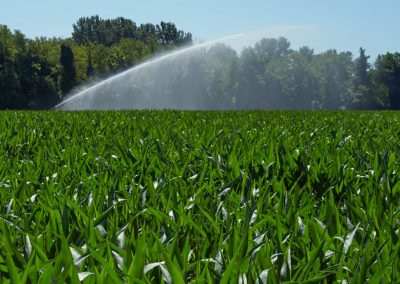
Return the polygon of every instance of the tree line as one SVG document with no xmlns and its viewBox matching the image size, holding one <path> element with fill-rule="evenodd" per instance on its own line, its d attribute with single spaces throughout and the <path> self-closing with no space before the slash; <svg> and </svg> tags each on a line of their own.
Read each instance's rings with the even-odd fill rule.
<svg viewBox="0 0 400 284">
<path fill-rule="evenodd" d="M 192 43 L 192 35 L 176 28 L 175 24 L 168 22 L 162 22 L 156 25 L 149 23 L 138 25 L 132 20 L 123 18 L 109 19 L 103 19 L 98 16 L 80 18 L 73 26 L 73 32 L 70 38 L 44 38 L 29 39 L 19 31 L 12 32 L 6 25 L 0 25 L 0 109 L 50 109 L 75 87 L 80 85 L 89 80 L 97 80 L 141 62 L 152 55 L 176 47 Z"/>
<path fill-rule="evenodd" d="M 237 74 L 237 99 L 241 101 L 237 104 L 245 108 L 300 109 L 400 109 L 400 53 L 388 53 L 378 56 L 373 64 L 369 64 L 369 59 L 364 48 L 359 48 L 359 54 L 354 58 L 351 52 L 338 52 L 333 49 L 317 54 L 310 48 L 306 46 L 295 50 L 291 49 L 288 40 L 284 38 L 277 39 L 262 39 L 253 47 L 247 48 L 236 58 L 232 57 L 230 61 L 239 66 Z"/>
<path fill-rule="evenodd" d="M 360 48 L 358 55 L 354 55 L 350 52 L 339 52 L 333 49 L 320 53 L 315 53 L 311 48 L 306 46 L 295 50 L 290 47 L 290 42 L 284 38 L 259 40 L 253 47 L 245 48 L 239 53 L 222 43 L 195 52 L 189 56 L 181 58 L 186 64 L 172 64 L 161 70 L 163 74 L 150 75 L 134 85 L 138 96 L 152 97 L 149 90 L 155 92 L 154 97 L 171 98 L 170 102 L 196 101 L 198 108 L 211 109 L 391 109 L 400 109 L 400 53 L 388 53 L 381 55 L 371 64 L 365 49 Z M 137 25 L 129 19 L 121 18 L 104 20 L 97 16 L 79 19 L 73 26 L 73 32 L 70 38 L 65 39 L 47 38 L 28 39 L 19 31 L 11 32 L 7 26 L 0 26 L 0 109 L 48 109 L 55 105 L 72 89 L 89 80 L 97 80 L 137 64 L 154 54 L 176 47 L 193 43 L 191 34 L 178 30 L 173 23 L 162 22 L 158 25 L 148 24 Z M 167 83 L 164 87 L 149 89 L 149 84 L 156 79 Z M 112 94 L 105 94 L 103 98 L 105 102 L 113 98 Z"/>
<path fill-rule="evenodd" d="M 358 56 L 354 57 L 351 52 L 339 52 L 331 50 L 316 54 L 310 47 L 302 47 L 296 50 L 290 48 L 290 42 L 284 38 L 259 40 L 253 47 L 246 48 L 239 53 L 224 44 L 217 44 L 207 48 L 202 48 L 157 65 L 157 68 L 147 68 L 141 72 L 136 72 L 134 78 L 123 78 L 119 84 L 117 95 L 113 96 L 111 89 L 107 88 L 95 95 L 100 99 L 95 102 L 103 108 L 112 105 L 119 105 L 113 101 L 122 97 L 127 99 L 126 103 L 131 103 L 130 107 L 146 108 L 209 109 L 322 109 L 328 110 L 347 109 L 363 110 L 400 109 L 400 53 L 388 53 L 378 56 L 373 64 L 370 64 L 365 49 L 360 48 Z M 131 95 L 133 90 L 135 96 Z"/>
</svg>

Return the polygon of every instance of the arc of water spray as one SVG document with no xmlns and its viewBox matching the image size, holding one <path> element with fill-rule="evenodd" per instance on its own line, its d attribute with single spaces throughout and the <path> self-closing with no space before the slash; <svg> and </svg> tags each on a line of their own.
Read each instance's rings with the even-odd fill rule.
<svg viewBox="0 0 400 284">
<path fill-rule="evenodd" d="M 161 56 L 155 58 L 144 62 L 129 69 L 120 73 L 110 77 L 81 91 L 76 94 L 71 96 L 55 106 L 54 108 L 57 109 L 63 105 L 82 96 L 91 91 L 116 79 L 123 77 L 128 74 L 137 70 L 144 68 L 149 65 L 157 63 L 162 61 L 185 53 L 194 50 L 209 46 L 213 44 L 226 41 L 245 36 L 244 32 L 234 35 L 228 36 L 213 40 L 202 43 L 196 44 L 185 48 L 179 49 Z"/>
</svg>

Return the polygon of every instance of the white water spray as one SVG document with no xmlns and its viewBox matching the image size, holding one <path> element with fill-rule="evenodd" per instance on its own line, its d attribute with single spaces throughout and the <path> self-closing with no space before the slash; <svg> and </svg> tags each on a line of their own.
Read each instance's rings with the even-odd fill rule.
<svg viewBox="0 0 400 284">
<path fill-rule="evenodd" d="M 140 72 L 144 70 L 154 68 L 159 69 L 156 74 L 154 72 L 150 75 L 154 81 L 152 84 L 158 84 L 157 88 L 152 87 L 153 93 L 159 91 L 165 91 L 165 87 L 158 82 L 165 80 L 165 77 L 170 76 L 171 66 L 163 66 L 163 68 L 158 68 L 162 63 L 204 48 L 210 47 L 217 43 L 221 43 L 236 39 L 244 36 L 245 34 L 242 33 L 233 35 L 183 48 L 172 52 L 149 60 L 91 86 L 77 93 L 70 96 L 54 107 L 57 109 L 99 109 L 162 108 L 181 108 L 196 109 L 207 108 L 198 103 L 198 96 L 190 96 L 188 93 L 186 98 L 171 99 L 165 96 L 161 97 L 157 95 L 146 94 L 141 97 L 137 95 L 135 88 L 144 82 L 149 78 L 149 74 L 143 77 Z M 193 89 L 196 82 L 188 82 L 189 85 L 186 87 L 186 91 Z M 195 78 L 191 81 L 196 81 Z"/>
</svg>

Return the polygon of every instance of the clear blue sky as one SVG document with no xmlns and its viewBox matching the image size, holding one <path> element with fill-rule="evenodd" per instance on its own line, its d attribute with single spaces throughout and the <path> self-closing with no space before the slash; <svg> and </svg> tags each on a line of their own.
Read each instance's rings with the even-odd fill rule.
<svg viewBox="0 0 400 284">
<path fill-rule="evenodd" d="M 394 0 L 240 0 L 96 0 L 0 0 L 0 23 L 21 31 L 29 37 L 44 36 L 50 37 L 54 36 L 69 37 L 72 31 L 72 25 L 78 18 L 97 14 L 103 18 L 111 18 L 122 16 L 134 20 L 137 24 L 150 22 L 156 24 L 163 20 L 175 23 L 178 28 L 193 34 L 193 38 L 198 41 L 209 40 L 228 35 L 244 32 L 250 32 L 251 36 L 241 39 L 241 43 L 234 43 L 236 49 L 251 44 L 263 37 L 275 37 L 281 35 L 287 37 L 295 49 L 306 44 L 319 52 L 331 48 L 341 51 L 348 50 L 357 53 L 359 46 L 365 47 L 371 57 L 390 51 L 400 51 L 400 34 L 398 30 L 400 26 L 400 0 Z"/>
</svg>

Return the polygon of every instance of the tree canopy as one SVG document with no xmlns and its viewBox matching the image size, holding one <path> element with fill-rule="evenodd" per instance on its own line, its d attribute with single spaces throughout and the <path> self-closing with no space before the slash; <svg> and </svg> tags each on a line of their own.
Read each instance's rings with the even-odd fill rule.
<svg viewBox="0 0 400 284">
<path fill-rule="evenodd" d="M 102 19 L 98 16 L 91 17 L 81 18 L 73 25 L 73 32 L 70 38 L 44 38 L 28 39 L 19 31 L 12 32 L 6 25 L 0 25 L 0 109 L 44 109 L 51 108 L 76 86 L 83 83 L 89 79 L 102 78 L 119 70 L 124 69 L 143 61 L 153 54 L 178 46 L 193 43 L 191 34 L 177 29 L 174 23 L 162 22 L 156 25 L 148 23 L 138 26 L 132 20 L 119 17 L 115 19 Z"/>
<path fill-rule="evenodd" d="M 290 47 L 290 42 L 285 38 L 265 38 L 256 43 L 253 47 L 247 47 L 239 53 L 224 44 L 218 44 L 199 52 L 187 61 L 185 67 L 172 66 L 163 74 L 163 80 L 169 80 L 168 87 L 157 91 L 161 95 L 174 97 L 183 102 L 193 97 L 204 108 L 233 109 L 400 109 L 400 54 L 396 52 L 379 55 L 375 62 L 371 62 L 365 49 L 361 48 L 356 56 L 349 52 L 339 52 L 333 49 L 316 54 L 312 48 L 305 46 L 295 50 Z M 103 19 L 98 16 L 80 18 L 73 26 L 73 32 L 70 38 L 44 38 L 28 39 L 19 31 L 12 32 L 6 25 L 0 25 L 0 109 L 47 109 L 52 107 L 74 88 L 90 80 L 98 80 L 142 62 L 153 54 L 158 53 L 186 44 L 192 44 L 192 35 L 176 28 L 175 24 L 166 22 L 158 24 L 145 23 L 138 25 L 132 20 L 120 17 L 115 19 Z M 190 92 L 192 96 L 185 96 Z"/>
<path fill-rule="evenodd" d="M 154 41 L 158 44 L 165 45 L 179 45 L 191 42 L 191 34 L 177 29 L 174 23 L 166 22 L 162 22 L 158 25 L 154 25 L 149 23 L 140 25 L 139 28 L 132 20 L 119 17 L 115 19 L 108 19 L 104 20 L 97 16 L 90 17 L 81 17 L 73 26 L 72 38 L 76 43 L 81 44 L 95 43 L 110 47 L 115 44 L 117 44 L 123 39 L 139 40 L 146 43 Z"/>
</svg>

